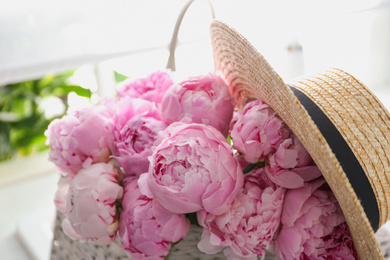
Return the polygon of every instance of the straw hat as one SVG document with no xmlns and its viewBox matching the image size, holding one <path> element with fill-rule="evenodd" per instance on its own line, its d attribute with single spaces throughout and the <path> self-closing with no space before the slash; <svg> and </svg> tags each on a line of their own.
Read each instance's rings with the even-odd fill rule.
<svg viewBox="0 0 390 260">
<path fill-rule="evenodd" d="M 332 69 L 313 77 L 308 77 L 297 80 L 287 85 L 248 41 L 228 25 L 218 21 L 213 21 L 211 27 L 211 34 L 214 56 L 215 68 L 222 71 L 226 79 L 233 87 L 234 94 L 243 105 L 247 100 L 255 98 L 263 100 L 272 107 L 294 132 L 312 156 L 334 193 L 344 213 L 352 235 L 359 259 L 383 259 L 379 246 L 374 236 L 374 232 L 390 218 L 390 114 L 373 93 L 354 77 L 340 69 Z"/>
</svg>

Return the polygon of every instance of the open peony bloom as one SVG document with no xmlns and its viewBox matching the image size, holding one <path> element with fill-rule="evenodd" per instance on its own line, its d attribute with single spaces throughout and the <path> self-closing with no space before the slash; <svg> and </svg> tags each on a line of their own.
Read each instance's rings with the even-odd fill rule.
<svg viewBox="0 0 390 260">
<path fill-rule="evenodd" d="M 304 182 L 309 182 L 323 175 L 322 174 L 318 167 L 315 165 L 310 155 L 295 135 L 291 133 L 290 137 L 286 139 L 282 142 L 274 153 L 270 154 L 266 168 L 266 174 L 273 182 L 280 186 L 291 189 L 303 187 Z"/>
<path fill-rule="evenodd" d="M 168 127 L 167 131 L 169 134 L 156 148 L 152 154 L 150 167 L 148 173 L 141 175 L 139 184 L 142 193 L 150 197 L 156 199 L 161 206 L 167 210 L 176 213 L 190 213 L 203 209 L 213 214 L 222 214 L 227 210 L 241 188 L 243 183 L 243 174 L 238 161 L 234 158 L 232 149 L 226 139 L 219 131 L 212 127 L 206 125 L 196 124 L 182 124 L 178 123 Z"/>
<path fill-rule="evenodd" d="M 117 88 L 117 94 L 119 98 L 129 97 L 134 98 L 140 98 L 151 102 L 155 102 L 158 107 L 161 102 L 163 97 L 168 88 L 174 83 L 169 71 L 157 71 L 150 74 L 146 77 L 133 80 L 128 79 L 119 84 Z"/>
<path fill-rule="evenodd" d="M 113 143 L 114 149 L 113 153 L 115 158 L 119 165 L 123 167 L 126 175 L 140 175 L 140 174 L 148 171 L 149 165 L 148 157 L 152 154 L 152 148 L 157 138 L 157 134 L 162 131 L 167 127 L 167 124 L 161 120 L 154 104 L 146 100 L 131 98 L 121 98 L 116 105 L 116 113 L 114 119 L 114 138 Z"/>
<path fill-rule="evenodd" d="M 275 234 L 279 228 L 285 189 L 277 186 L 267 179 L 263 169 L 259 169 L 246 175 L 245 175 L 243 191 L 239 193 L 228 211 L 222 215 L 216 216 L 203 210 L 198 213 L 198 220 L 200 225 L 204 227 L 201 241 L 199 242 L 198 246 L 201 251 L 211 254 L 215 253 L 224 248 L 224 253 L 227 259 L 251 259 L 256 260 L 260 256 L 265 256 L 265 250 L 273 239 Z"/>
<path fill-rule="evenodd" d="M 81 170 L 73 179 L 70 185 L 67 201 L 67 217 L 63 223 L 64 232 L 75 239 L 86 241 L 92 241 L 100 245 L 106 245 L 110 243 L 115 239 L 118 225 L 116 201 L 122 198 L 123 194 L 123 189 L 118 183 L 118 173 L 116 169 L 112 164 L 106 163 L 99 163 L 91 165 L 87 168 Z"/>
<path fill-rule="evenodd" d="M 66 114 L 63 118 L 53 120 L 44 134 L 47 136 L 47 143 L 50 147 L 49 160 L 53 162 L 61 173 L 65 176 L 69 175 L 74 176 L 80 170 L 89 166 L 93 163 L 106 162 L 109 160 L 110 152 L 110 145 L 112 141 L 112 121 L 109 113 L 104 106 L 94 106 L 83 109 L 72 114 Z"/>
<path fill-rule="evenodd" d="M 233 108 L 232 97 L 224 80 L 216 73 L 210 73 L 203 76 L 189 78 L 189 79 L 181 82 L 169 88 L 164 97 L 161 104 L 161 113 L 164 120 L 169 123 L 177 122 L 182 120 L 188 118 L 194 123 L 204 124 L 213 126 L 227 136 L 229 126 L 233 113 Z"/>
<path fill-rule="evenodd" d="M 153 200 L 141 194 L 138 187 L 137 178 L 132 177 L 125 179 L 125 191 L 122 203 L 123 209 L 121 213 L 119 229 L 119 235 L 122 241 L 122 246 L 130 255 L 134 260 L 143 259 L 164 259 L 168 254 L 173 243 L 177 242 L 181 239 L 185 237 L 190 227 L 189 221 L 186 219 L 185 215 L 168 212 L 164 210 Z"/>
<path fill-rule="evenodd" d="M 323 178 L 321 178 L 309 183 L 305 183 L 304 187 L 297 189 L 288 190 L 286 194 L 281 221 L 281 230 L 274 243 L 274 250 L 277 256 L 281 259 L 333 259 L 348 260 L 355 259 L 356 255 L 353 248 L 352 239 L 350 234 L 343 214 L 338 204 L 336 199 Z"/>
<path fill-rule="evenodd" d="M 242 112 L 238 112 L 231 122 L 230 129 L 230 136 L 232 140 L 234 148 L 239 152 L 248 163 L 257 163 L 258 161 L 262 161 L 271 153 L 276 151 L 282 141 L 290 134 L 290 130 L 285 124 L 269 106 L 260 100 L 255 100 L 246 104 Z"/>
</svg>

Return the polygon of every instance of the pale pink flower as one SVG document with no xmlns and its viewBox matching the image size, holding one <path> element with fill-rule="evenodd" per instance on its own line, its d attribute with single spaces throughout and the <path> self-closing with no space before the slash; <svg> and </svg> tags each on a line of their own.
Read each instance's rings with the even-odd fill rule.
<svg viewBox="0 0 390 260">
<path fill-rule="evenodd" d="M 164 120 L 169 123 L 177 122 L 182 120 L 188 118 L 194 123 L 210 125 L 214 127 L 226 135 L 228 131 L 229 124 L 233 114 L 233 99 L 224 80 L 220 77 L 218 73 L 210 73 L 206 75 L 197 77 L 192 77 L 169 88 L 164 97 L 161 104 L 161 113 Z"/>
<path fill-rule="evenodd" d="M 330 258 L 344 260 L 351 260 L 358 259 L 357 254 L 354 248 L 352 237 L 349 230 L 347 222 L 344 222 L 334 228 L 332 232 L 328 236 L 323 238 L 324 244 L 325 253 L 319 255 L 321 259 L 328 259 Z"/>
<path fill-rule="evenodd" d="M 311 181 L 323 175 L 322 174 L 318 167 L 314 163 L 311 157 L 301 143 L 293 133 L 289 137 L 282 142 L 274 153 L 270 154 L 266 166 L 266 174 L 273 182 L 280 186 L 287 188 L 298 188 L 303 187 L 305 181 L 306 182 Z"/>
<path fill-rule="evenodd" d="M 146 100 L 131 98 L 123 98 L 117 102 L 114 120 L 114 130 L 113 151 L 114 157 L 118 163 L 124 170 L 126 175 L 140 175 L 140 174 L 148 171 L 149 165 L 148 157 L 152 154 L 152 148 L 155 144 L 158 133 L 166 128 L 167 124 L 161 120 L 154 104 Z"/>
<path fill-rule="evenodd" d="M 100 245 L 106 245 L 110 243 L 115 239 L 118 226 L 118 216 L 116 204 L 117 200 L 121 199 L 123 195 L 123 189 L 118 182 L 118 173 L 115 167 L 109 163 L 98 163 L 92 165 L 87 168 L 81 170 L 73 179 L 70 186 L 67 201 L 67 219 L 63 224 L 64 232 L 75 239 L 86 241 L 92 241 Z"/>
<path fill-rule="evenodd" d="M 280 259 L 325 259 L 355 259 L 356 255 L 353 249 L 352 239 L 350 234 L 343 214 L 334 195 L 322 177 L 312 182 L 306 183 L 303 188 L 288 190 L 286 194 L 281 221 L 282 224 L 281 229 L 273 245 L 273 250 Z"/>
<path fill-rule="evenodd" d="M 139 78 L 134 80 L 128 79 L 121 83 L 117 87 L 117 94 L 119 98 L 129 97 L 134 98 L 140 98 L 151 102 L 155 102 L 158 106 L 160 104 L 163 97 L 168 88 L 174 83 L 171 75 L 170 71 L 156 71 L 143 78 Z"/>
<path fill-rule="evenodd" d="M 58 170 L 65 176 L 69 175 L 74 176 L 80 170 L 89 166 L 94 163 L 109 161 L 110 151 L 110 145 L 112 141 L 112 121 L 109 113 L 104 106 L 94 106 L 77 111 L 72 114 L 66 114 L 63 118 L 52 121 L 45 133 L 47 137 L 47 143 L 50 147 L 49 160 L 53 162 Z"/>
<path fill-rule="evenodd" d="M 269 246 L 279 228 L 285 189 L 278 187 L 266 178 L 263 168 L 245 175 L 243 191 L 239 193 L 228 211 L 222 215 L 216 216 L 203 210 L 198 213 L 198 220 L 200 225 L 204 227 L 201 241 L 198 245 L 199 249 L 207 253 L 212 254 L 224 249 L 224 253 L 227 259 L 258 259 L 259 256 L 264 256 L 266 248 Z"/>
<path fill-rule="evenodd" d="M 62 175 L 57 184 L 57 188 L 54 199 L 54 202 L 57 210 L 62 213 L 65 214 L 67 213 L 67 198 L 69 190 L 69 189 L 72 179 L 70 176 L 64 177 Z"/>
<path fill-rule="evenodd" d="M 223 213 L 227 210 L 242 186 L 243 182 L 243 174 L 239 164 L 233 155 L 233 151 L 226 139 L 219 131 L 212 127 L 206 125 L 196 124 L 183 124 L 177 123 L 168 128 L 168 136 L 156 147 L 151 158 L 151 164 L 148 173 L 141 175 L 139 184 L 141 191 L 144 194 L 158 201 L 163 208 L 175 213 L 186 213 L 195 212 L 202 209 L 217 215 Z"/>
<path fill-rule="evenodd" d="M 138 187 L 137 178 L 132 177 L 125 180 L 125 191 L 122 203 L 123 209 L 121 213 L 119 229 L 119 235 L 122 242 L 122 246 L 130 255 L 134 260 L 141 259 L 164 259 L 168 254 L 173 243 L 177 242 L 181 239 L 185 237 L 191 225 L 184 215 L 168 212 L 164 210 L 153 200 L 141 194 Z"/>
<path fill-rule="evenodd" d="M 290 131 L 285 124 L 269 106 L 260 100 L 255 100 L 245 105 L 242 112 L 238 112 L 231 122 L 230 129 L 230 136 L 232 140 L 234 148 L 240 153 L 247 162 L 252 163 L 256 163 L 260 161 L 264 161 L 269 154 L 275 152 L 283 140 L 290 135 Z"/>
<path fill-rule="evenodd" d="M 61 224 L 61 226 L 65 234 L 71 238 L 78 241 L 83 242 L 87 241 L 87 239 L 83 236 L 82 236 L 75 231 L 67 216 L 66 215 Z"/>
</svg>

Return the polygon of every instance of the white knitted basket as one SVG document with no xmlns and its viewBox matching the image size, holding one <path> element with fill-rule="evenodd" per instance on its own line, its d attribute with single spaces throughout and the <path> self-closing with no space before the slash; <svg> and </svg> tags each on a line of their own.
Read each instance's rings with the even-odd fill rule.
<svg viewBox="0 0 390 260">
<path fill-rule="evenodd" d="M 105 259 L 122 260 L 129 260 L 131 259 L 129 255 L 125 250 L 121 248 L 121 243 L 118 238 L 114 242 L 107 246 L 100 246 L 90 242 L 80 242 L 76 240 L 73 240 L 64 233 L 61 226 L 62 221 L 64 217 L 63 213 L 57 212 L 54 231 L 54 237 L 52 245 L 51 260 L 77 260 L 81 259 L 88 260 L 101 260 Z M 208 255 L 198 250 L 197 245 L 201 238 L 202 228 L 197 226 L 192 225 L 190 230 L 187 236 L 173 247 L 169 260 L 196 260 L 194 259 L 209 260 L 226 259 L 224 255 L 221 253 L 214 255 Z M 268 259 L 272 260 L 273 258 Z"/>
<path fill-rule="evenodd" d="M 51 260 L 101 260 L 105 259 L 110 260 L 131 260 L 129 254 L 120 247 L 121 243 L 119 239 L 116 240 L 111 244 L 107 246 L 100 246 L 90 242 L 83 243 L 69 238 L 63 231 L 61 225 L 64 215 L 57 211 L 57 216 L 55 221 L 54 234 L 51 253 Z M 213 255 L 208 255 L 198 250 L 197 245 L 201 238 L 202 228 L 197 226 L 192 225 L 190 230 L 187 236 L 173 247 L 169 260 L 211 260 L 226 259 L 226 257 L 221 253 Z M 390 260 L 390 234 L 388 230 L 382 227 L 375 235 L 381 248 L 385 260 Z M 267 253 L 264 260 L 277 260 L 274 255 Z"/>
</svg>

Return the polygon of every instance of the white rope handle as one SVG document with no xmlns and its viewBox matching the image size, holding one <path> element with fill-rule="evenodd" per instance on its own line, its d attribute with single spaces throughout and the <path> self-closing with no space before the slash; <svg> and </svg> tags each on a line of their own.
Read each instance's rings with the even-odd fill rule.
<svg viewBox="0 0 390 260">
<path fill-rule="evenodd" d="M 169 50 L 170 53 L 166 67 L 166 68 L 171 70 L 174 71 L 176 70 L 175 59 L 175 52 L 177 44 L 178 38 L 178 34 L 183 18 L 191 4 L 197 0 L 191 0 L 186 3 L 186 4 L 182 9 L 177 19 L 172 36 L 170 43 Z M 215 15 L 214 8 L 210 0 L 205 0 L 208 2 L 211 12 L 212 18 L 215 19 Z"/>
</svg>

